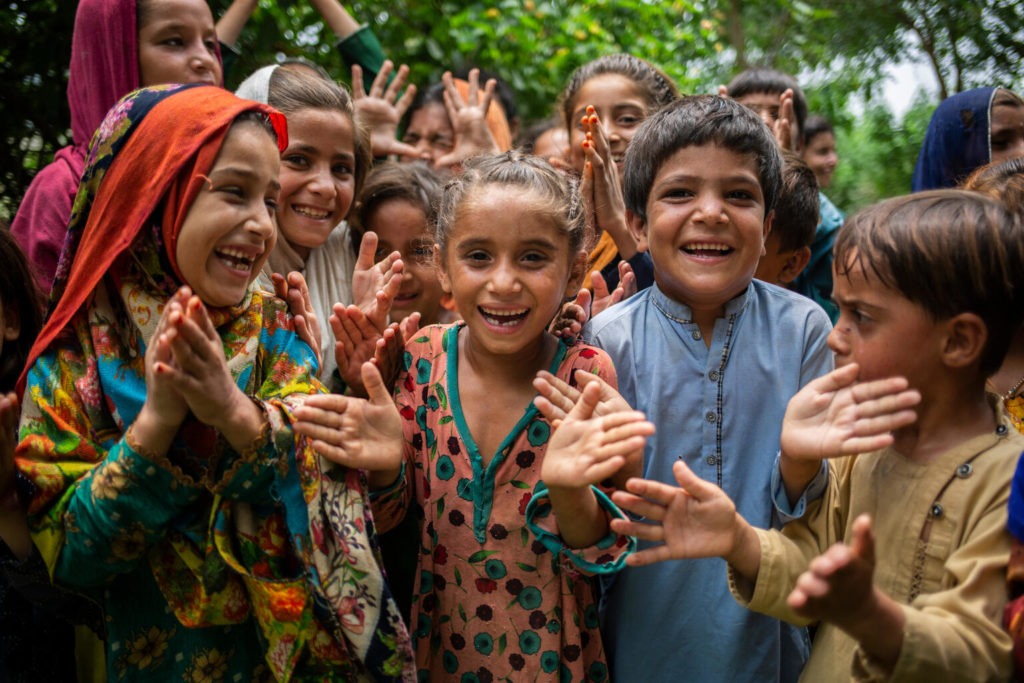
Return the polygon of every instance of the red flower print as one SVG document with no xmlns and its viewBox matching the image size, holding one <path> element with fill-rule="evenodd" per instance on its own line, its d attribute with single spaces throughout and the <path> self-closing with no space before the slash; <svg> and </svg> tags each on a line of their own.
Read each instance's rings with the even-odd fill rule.
<svg viewBox="0 0 1024 683">
<path fill-rule="evenodd" d="M 592 348 L 584 348 L 580 350 L 580 357 L 587 359 L 592 359 L 598 355 L 597 350 Z"/>
<path fill-rule="evenodd" d="M 401 417 L 406 420 L 411 420 L 415 419 L 415 412 L 413 408 L 409 405 L 401 406 L 400 413 Z"/>
<path fill-rule="evenodd" d="M 412 392 L 414 387 L 414 382 L 413 377 L 411 373 L 407 374 L 403 384 L 404 389 L 409 392 Z"/>
<path fill-rule="evenodd" d="M 493 580 L 485 578 L 477 578 L 475 582 L 477 590 L 481 593 L 489 593 L 494 592 L 497 588 L 497 583 Z"/>
<path fill-rule="evenodd" d="M 434 550 L 434 560 L 435 564 L 440 565 L 446 564 L 447 560 L 447 551 L 444 545 L 438 545 Z"/>
<path fill-rule="evenodd" d="M 533 494 L 530 492 L 524 494 L 520 501 L 519 506 L 519 514 L 525 515 L 527 506 Z"/>
</svg>

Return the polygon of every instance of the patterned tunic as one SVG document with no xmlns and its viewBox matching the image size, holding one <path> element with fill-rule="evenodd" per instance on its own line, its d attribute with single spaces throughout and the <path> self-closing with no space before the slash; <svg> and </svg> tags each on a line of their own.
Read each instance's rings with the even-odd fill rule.
<svg viewBox="0 0 1024 683">
<path fill-rule="evenodd" d="M 429 326 L 406 346 L 405 371 L 398 381 L 397 398 L 407 439 L 405 471 L 393 487 L 375 494 L 374 515 L 382 531 L 397 524 L 414 498 L 421 516 L 419 559 L 411 622 L 420 679 L 478 681 L 507 680 L 601 681 L 607 679 L 606 659 L 598 627 L 595 574 L 618 571 L 632 542 L 610 533 L 595 546 L 574 551 L 562 545 L 539 473 L 552 426 L 531 404 L 486 466 L 468 428 L 460 401 L 458 377 L 458 335 L 463 323 L 450 326 Z M 568 382 L 577 368 L 592 372 L 614 384 L 614 369 L 604 352 L 583 344 L 570 348 L 561 343 L 549 371 Z M 598 501 L 612 514 L 620 514 L 599 490 Z"/>
</svg>

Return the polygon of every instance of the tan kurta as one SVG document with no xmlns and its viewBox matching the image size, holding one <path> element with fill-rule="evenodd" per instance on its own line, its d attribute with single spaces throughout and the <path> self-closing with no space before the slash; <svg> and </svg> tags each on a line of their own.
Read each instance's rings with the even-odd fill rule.
<svg viewBox="0 0 1024 683">
<path fill-rule="evenodd" d="M 1012 672 L 1011 641 L 1000 625 L 1006 597 L 1005 575 L 1011 540 L 1006 528 L 1008 495 L 1015 466 L 1024 448 L 1024 439 L 1002 414 L 998 432 L 974 438 L 926 465 L 914 464 L 891 449 L 833 460 L 828 491 L 801 520 L 789 523 L 782 532 L 758 530 L 762 553 L 761 566 L 749 608 L 792 622 L 801 622 L 785 604 L 796 580 L 812 560 L 832 544 L 852 537 L 852 522 L 859 514 L 870 513 L 876 539 L 874 584 L 904 607 L 906 623 L 901 656 L 890 676 L 860 650 L 854 640 L 832 624 L 822 623 L 801 681 L 885 680 L 916 681 L 976 681 L 1007 680 Z M 747 604 L 737 589 L 730 569 L 730 583 L 738 600 Z"/>
</svg>

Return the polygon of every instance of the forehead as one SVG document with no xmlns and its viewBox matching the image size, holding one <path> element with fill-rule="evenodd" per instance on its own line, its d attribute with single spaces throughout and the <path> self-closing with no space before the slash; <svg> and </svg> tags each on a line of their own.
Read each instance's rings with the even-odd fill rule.
<svg viewBox="0 0 1024 683">
<path fill-rule="evenodd" d="M 250 171 L 269 182 L 277 178 L 280 162 L 277 146 L 269 132 L 258 123 L 247 121 L 243 121 L 232 126 L 226 136 L 212 168 L 211 173 L 227 168 Z"/>
<path fill-rule="evenodd" d="M 711 143 L 700 145 L 692 145 L 678 149 L 660 166 L 654 180 L 655 183 L 674 175 L 683 175 L 710 179 L 724 177 L 746 176 L 760 186 L 759 170 L 756 156 L 752 153 L 741 154 L 723 146 Z"/>
<path fill-rule="evenodd" d="M 140 3 L 142 8 L 140 15 L 140 28 L 146 28 L 158 23 L 163 24 L 173 23 L 198 25 L 213 30 L 214 26 L 212 14 L 205 0 L 149 0 L 144 3 Z"/>
<path fill-rule="evenodd" d="M 835 137 L 833 133 L 829 131 L 824 131 L 814 135 L 808 142 L 808 147 L 820 147 L 825 146 L 830 147 L 835 145 Z"/>
<path fill-rule="evenodd" d="M 1000 102 L 993 105 L 991 112 L 991 126 L 993 130 L 1020 127 L 1024 126 L 1024 107 L 1015 102 Z"/>
<path fill-rule="evenodd" d="M 626 103 L 646 106 L 646 99 L 640 86 L 632 79 L 624 75 L 616 73 L 605 73 L 590 78 L 580 87 L 574 99 L 574 106 L 576 110 L 584 108 L 589 104 L 609 106 Z"/>
<path fill-rule="evenodd" d="M 381 240 L 397 241 L 401 239 L 408 239 L 429 233 L 430 229 L 423 209 L 408 199 L 399 197 L 382 201 L 372 209 L 366 220 L 366 228 L 378 233 Z"/>
<path fill-rule="evenodd" d="M 445 107 L 437 102 L 430 102 L 421 107 L 413 113 L 410 119 L 408 130 L 417 132 L 423 137 L 446 135 L 453 135 L 453 130 Z"/>
<path fill-rule="evenodd" d="M 475 188 L 465 195 L 456 214 L 452 232 L 455 240 L 483 238 L 500 240 L 505 242 L 532 239 L 544 236 L 550 239 L 565 232 L 552 212 L 552 202 L 538 191 L 494 183 Z"/>
<path fill-rule="evenodd" d="M 734 99 L 741 104 L 755 110 L 768 109 L 778 109 L 779 107 L 781 93 L 757 92 L 755 93 L 748 93 Z"/>
<path fill-rule="evenodd" d="M 349 117 L 340 111 L 332 109 L 311 109 L 307 108 L 291 113 L 287 117 L 289 148 L 302 147 L 313 147 L 327 154 L 353 154 L 354 148 L 353 124 Z"/>
</svg>

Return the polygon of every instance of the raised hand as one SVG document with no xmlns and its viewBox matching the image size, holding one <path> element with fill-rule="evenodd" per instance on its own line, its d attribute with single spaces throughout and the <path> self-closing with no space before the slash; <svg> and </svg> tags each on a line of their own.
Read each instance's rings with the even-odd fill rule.
<svg viewBox="0 0 1024 683">
<path fill-rule="evenodd" d="M 408 79 L 409 69 L 405 64 L 400 66 L 392 82 L 388 85 L 388 79 L 394 68 L 393 62 L 386 60 L 372 83 L 368 94 L 364 91 L 362 68 L 355 63 L 352 67 L 352 94 L 356 120 L 371 133 L 371 148 L 374 156 L 403 155 L 419 157 L 420 153 L 416 148 L 400 141 L 396 137 L 400 121 L 415 97 L 417 86 L 410 84 L 400 97 L 399 93 Z"/>
<path fill-rule="evenodd" d="M 595 410 L 600 400 L 601 388 L 595 383 L 586 385 L 566 418 L 558 423 L 543 459 L 541 477 L 549 489 L 573 489 L 597 484 L 613 475 L 625 464 L 627 453 L 643 449 L 647 436 L 654 433 L 654 425 L 646 420 L 643 413 L 630 410 L 612 413 L 601 417 L 595 417 Z"/>
<path fill-rule="evenodd" d="M 548 327 L 550 333 L 565 340 L 570 344 L 574 343 L 584 324 L 588 321 L 591 297 L 590 291 L 581 288 L 574 300 L 564 304 L 559 313 Z"/>
<path fill-rule="evenodd" d="M 400 321 L 399 330 L 402 334 L 402 338 L 406 340 L 411 339 L 416 332 L 421 328 L 421 314 L 418 312 L 414 312 Z"/>
<path fill-rule="evenodd" d="M 362 369 L 362 380 L 368 391 L 369 399 L 354 398 L 333 394 L 312 395 L 294 411 L 295 431 L 312 439 L 312 446 L 323 457 L 342 466 L 368 470 L 371 487 L 378 488 L 391 482 L 397 477 L 402 463 L 403 437 L 401 418 L 388 390 L 373 363 L 365 363 Z"/>
<path fill-rule="evenodd" d="M 591 284 L 593 288 L 593 303 L 591 307 L 591 317 L 595 316 L 614 305 L 622 301 L 636 293 L 636 281 L 632 268 L 627 261 L 621 260 L 618 265 L 620 279 L 617 287 L 613 290 L 609 291 L 607 283 L 599 271 L 592 271 L 591 276 Z"/>
<path fill-rule="evenodd" d="M 581 192 L 599 235 L 603 231 L 608 232 L 613 238 L 622 258 L 631 258 L 637 251 L 636 241 L 628 229 L 619 167 L 612 154 L 609 143 L 594 107 L 589 105 L 581 121 L 585 137 L 581 144 L 586 159 L 581 186 Z"/>
<path fill-rule="evenodd" d="M 752 529 L 738 514 L 732 500 L 718 487 L 697 477 L 682 460 L 673 464 L 673 472 L 679 487 L 642 479 L 629 479 L 626 491 L 614 491 L 611 498 L 619 507 L 645 519 L 641 521 L 626 519 L 613 519 L 610 526 L 614 532 L 659 544 L 641 550 L 627 558 L 627 564 L 641 566 L 672 559 L 723 557 L 737 568 L 741 575 L 748 578 L 755 578 L 760 560 L 759 542 Z"/>
<path fill-rule="evenodd" d="M 374 358 L 378 342 L 383 334 L 370 320 L 358 306 L 352 305 L 346 307 L 340 304 L 334 304 L 334 311 L 329 320 L 335 340 L 335 358 L 339 374 L 354 396 L 367 396 L 362 381 L 362 365 Z"/>
<path fill-rule="evenodd" d="M 855 382 L 860 368 L 855 363 L 835 370 L 809 383 L 790 400 L 783 421 L 781 443 L 783 455 L 796 460 L 815 460 L 876 450 L 891 445 L 894 439 L 891 431 L 910 424 L 916 420 L 916 412 L 911 408 L 921 401 L 920 392 L 908 388 L 907 381 L 902 376 L 860 383 Z"/>
<path fill-rule="evenodd" d="M 476 155 L 501 152 L 487 124 L 486 114 L 494 96 L 496 82 L 493 78 L 487 81 L 482 91 L 479 86 L 479 69 L 471 69 L 468 76 L 469 90 L 467 100 L 463 100 L 455 85 L 451 72 L 445 72 L 442 78 L 445 87 L 444 102 L 454 133 L 454 149 L 437 160 L 435 166 L 440 168 L 453 167 Z"/>
<path fill-rule="evenodd" d="M 392 303 L 400 288 L 404 266 L 399 252 L 395 250 L 378 261 L 374 261 L 378 243 L 378 236 L 373 231 L 368 231 L 362 236 L 352 279 L 352 286 L 354 305 L 358 307 L 376 328 L 380 333 L 387 324 Z"/>
<path fill-rule="evenodd" d="M 774 135 L 781 149 L 795 151 L 799 147 L 800 139 L 798 125 L 793 102 L 794 94 L 792 89 L 786 89 L 780 96 L 779 114 L 772 127 Z"/>
<path fill-rule="evenodd" d="M 403 367 L 405 344 L 405 334 L 400 323 L 391 323 L 384 331 L 381 338 L 377 340 L 374 355 L 372 362 L 376 366 L 385 386 L 394 387 Z"/>
<path fill-rule="evenodd" d="M 293 323 L 296 333 L 312 350 L 316 358 L 318 367 L 322 367 L 323 360 L 321 351 L 322 331 L 315 310 L 312 305 L 307 284 L 303 275 L 295 270 L 285 276 L 278 273 L 272 273 L 272 280 L 276 295 L 287 302 L 293 319 Z"/>
<path fill-rule="evenodd" d="M 186 286 L 179 289 L 165 305 L 163 312 L 155 330 L 148 342 L 144 360 L 145 376 L 147 390 L 145 402 L 140 414 L 144 412 L 147 418 L 152 418 L 153 424 L 159 426 L 161 431 L 175 433 L 188 415 L 189 406 L 171 380 L 172 373 L 176 372 L 178 367 L 172 353 L 171 340 L 171 330 L 176 322 L 183 318 L 185 305 L 192 296 L 191 289 Z"/>
</svg>

